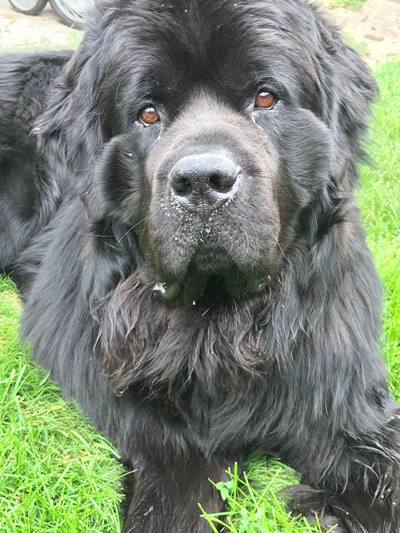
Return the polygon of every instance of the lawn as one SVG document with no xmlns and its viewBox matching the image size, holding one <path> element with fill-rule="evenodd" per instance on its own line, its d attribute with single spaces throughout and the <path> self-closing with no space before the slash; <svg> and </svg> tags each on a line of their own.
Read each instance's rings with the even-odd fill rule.
<svg viewBox="0 0 400 533">
<path fill-rule="evenodd" d="M 350 9 L 358 10 L 362 9 L 363 6 L 366 1 L 367 0 L 325 0 L 325 2 L 328 6 L 333 7 L 342 7 Z"/>
<path fill-rule="evenodd" d="M 122 473 L 114 458 L 116 453 L 108 442 L 91 428 L 79 412 L 64 400 L 55 386 L 47 380 L 46 374 L 31 363 L 28 351 L 17 345 L 17 326 L 21 307 L 13 286 L 9 280 L 3 278 L 0 282 L 0 509 L 0 531 L 7 533 L 50 533 L 119 532 L 118 504 L 120 499 L 118 481 Z"/>
<path fill-rule="evenodd" d="M 8 279 L 2 278 L 0 285 L 0 530 L 9 533 L 48 533 L 117 532 L 119 528 L 118 504 L 120 500 L 119 479 L 123 474 L 115 458 L 116 452 L 106 440 L 93 430 L 76 409 L 63 399 L 57 388 L 47 380 L 46 374 L 31 362 L 28 351 L 18 345 L 17 330 L 21 307 L 13 285 Z M 391 62 L 378 67 L 377 76 L 381 89 L 381 99 L 374 109 L 376 117 L 370 150 L 375 167 L 362 167 L 362 188 L 358 193 L 360 207 L 364 217 L 369 243 L 385 286 L 385 307 L 384 311 L 385 343 L 382 351 L 390 372 L 390 385 L 396 397 L 400 399 L 400 62 Z M 279 492 L 286 484 L 295 482 L 296 475 L 274 460 L 265 467 L 265 461 L 255 459 L 248 464 L 247 473 L 240 481 L 234 471 L 231 482 L 218 485 L 224 498 L 228 500 L 227 513 L 219 517 L 207 517 L 210 523 L 225 522 L 225 531 L 233 533 L 318 533 L 319 528 L 287 515 Z M 257 482 L 253 487 L 247 483 L 247 479 Z"/>
</svg>

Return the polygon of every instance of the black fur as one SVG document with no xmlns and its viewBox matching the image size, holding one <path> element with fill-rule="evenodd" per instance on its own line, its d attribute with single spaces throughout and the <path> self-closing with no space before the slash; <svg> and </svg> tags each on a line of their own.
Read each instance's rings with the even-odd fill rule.
<svg viewBox="0 0 400 533">
<path fill-rule="evenodd" d="M 29 243 L 34 234 L 42 227 L 48 223 L 61 198 L 61 192 L 55 176 L 47 172 L 46 164 L 42 158 L 37 156 L 37 140 L 31 133 L 34 123 L 43 108 L 51 84 L 71 56 L 70 51 L 56 53 L 16 54 L 3 56 L 0 61 L 0 269 L 12 265 L 20 253 Z"/>
<path fill-rule="evenodd" d="M 1 263 L 17 280 L 26 304 L 21 328 L 37 359 L 103 433 L 115 442 L 125 463 L 137 471 L 130 486 L 124 532 L 201 533 L 211 529 L 199 516 L 198 501 L 211 513 L 221 508 L 221 500 L 207 479 L 223 480 L 226 468 L 253 452 L 276 455 L 301 473 L 302 484 L 291 489 L 291 509 L 313 519 L 316 512 L 324 529 L 338 523 L 337 532 L 398 533 L 400 526 L 400 412 L 387 390 L 385 369 L 379 355 L 381 289 L 363 233 L 353 193 L 370 104 L 378 90 L 366 66 L 319 10 L 299 0 L 201 0 L 120 0 L 97 6 L 84 38 L 54 86 L 47 109 L 35 126 L 50 173 L 32 170 L 20 185 L 12 169 L 16 156 L 1 171 Z M 171 170 L 185 155 L 221 152 L 241 168 L 239 189 L 230 201 L 207 216 L 183 209 L 170 190 Z M 2 60 L 10 79 L 26 80 L 25 90 L 35 99 L 38 90 L 29 86 L 33 74 L 22 70 L 28 59 Z M 0 100 L 6 119 L 15 109 L 15 82 L 1 85 Z M 278 100 L 273 110 L 254 108 L 255 97 L 260 88 L 267 88 Z M 138 119 L 141 109 L 151 101 L 162 119 L 147 128 Z M 35 203 L 44 215 L 28 214 L 22 223 L 19 206 L 29 206 L 33 187 Z M 1 125 L 1 145 L 14 143 L 12 126 Z M 16 109 L 31 116 L 39 111 L 28 101 Z"/>
</svg>

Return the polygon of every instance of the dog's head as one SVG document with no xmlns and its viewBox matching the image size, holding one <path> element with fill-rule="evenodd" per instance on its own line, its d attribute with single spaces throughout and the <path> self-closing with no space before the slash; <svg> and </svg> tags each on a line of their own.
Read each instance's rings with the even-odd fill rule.
<svg viewBox="0 0 400 533">
<path fill-rule="evenodd" d="M 261 292 L 278 270 L 291 246 L 301 238 L 315 239 L 328 218 L 332 224 L 339 197 L 350 197 L 357 175 L 357 162 L 369 104 L 376 91 L 375 82 L 355 51 L 350 49 L 318 10 L 299 0 L 242 0 L 234 1 L 195 0 L 120 0 L 98 6 L 93 14 L 85 37 L 60 79 L 47 111 L 39 125 L 43 142 L 51 157 L 71 170 L 91 222 L 106 221 L 136 235 L 139 248 L 156 289 L 165 300 L 194 300 L 217 285 L 234 298 Z"/>
</svg>

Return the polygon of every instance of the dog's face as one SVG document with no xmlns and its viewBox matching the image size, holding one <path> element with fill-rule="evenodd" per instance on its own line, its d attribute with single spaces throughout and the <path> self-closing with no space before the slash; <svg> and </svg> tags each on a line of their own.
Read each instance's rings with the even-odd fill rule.
<svg viewBox="0 0 400 533">
<path fill-rule="evenodd" d="M 73 159 L 75 173 L 81 174 L 80 194 L 93 220 L 107 218 L 136 234 L 143 259 L 154 275 L 154 286 L 165 300 L 194 300 L 216 286 L 235 298 L 259 293 L 278 270 L 286 252 L 312 222 L 309 212 L 311 204 L 329 202 L 328 192 L 339 184 L 349 193 L 355 176 L 346 175 L 346 161 L 350 152 L 358 150 L 358 136 L 375 85 L 360 61 L 357 75 L 349 69 L 344 80 L 324 63 L 324 55 L 343 53 L 338 65 L 351 53 L 312 8 L 294 1 L 193 1 L 147 2 L 121 0 L 113 6 L 100 9 L 65 77 L 70 92 L 61 104 L 66 133 L 71 109 L 78 129 L 82 115 L 82 129 L 93 128 L 86 147 L 65 135 L 68 157 Z M 101 20 L 107 18 L 107 35 L 101 35 Z M 360 114 L 359 125 L 354 115 Z"/>
</svg>

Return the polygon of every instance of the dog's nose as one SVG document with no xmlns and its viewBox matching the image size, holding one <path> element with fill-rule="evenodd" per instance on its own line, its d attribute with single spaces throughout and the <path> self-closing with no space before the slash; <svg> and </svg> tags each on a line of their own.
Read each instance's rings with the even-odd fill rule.
<svg viewBox="0 0 400 533">
<path fill-rule="evenodd" d="M 169 174 L 170 185 L 177 201 L 188 210 L 207 214 L 211 211 L 229 200 L 235 193 L 238 187 L 240 172 L 241 168 L 228 157 L 222 154 L 208 153 L 202 154 L 192 155 L 181 158 L 174 166 Z"/>
</svg>

